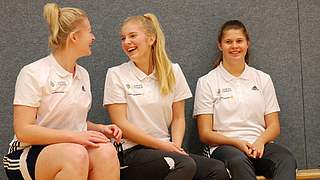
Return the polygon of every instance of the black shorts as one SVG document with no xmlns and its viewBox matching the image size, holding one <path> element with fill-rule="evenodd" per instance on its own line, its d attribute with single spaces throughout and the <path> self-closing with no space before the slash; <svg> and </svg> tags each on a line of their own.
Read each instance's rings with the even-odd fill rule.
<svg viewBox="0 0 320 180">
<path fill-rule="evenodd" d="M 8 154 L 4 156 L 3 160 L 4 168 L 8 177 L 9 180 L 35 180 L 35 167 L 38 156 L 42 150 L 45 146 L 46 145 L 35 145 L 31 146 L 21 150 L 17 150 Z"/>
</svg>

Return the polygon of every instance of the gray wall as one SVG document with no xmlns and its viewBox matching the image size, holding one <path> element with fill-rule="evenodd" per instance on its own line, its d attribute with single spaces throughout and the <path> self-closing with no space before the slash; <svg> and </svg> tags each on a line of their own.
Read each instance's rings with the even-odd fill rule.
<svg viewBox="0 0 320 180">
<path fill-rule="evenodd" d="M 245 23 L 250 33 L 252 46 L 251 51 L 251 65 L 270 74 L 273 79 L 281 109 L 281 134 L 277 141 L 288 147 L 294 154 L 298 161 L 298 168 L 312 168 L 320 165 L 320 145 L 319 134 L 320 101 L 319 87 L 320 75 L 318 71 L 320 67 L 319 57 L 320 27 L 320 0 L 283 0 L 279 1 L 269 0 L 260 1 L 256 0 L 231 0 L 227 1 L 211 0 L 177 0 L 157 1 L 135 0 L 103 1 L 93 0 L 87 1 L 69 1 L 59 2 L 61 6 L 74 6 L 83 9 L 89 14 L 96 38 L 92 56 L 80 60 L 80 64 L 86 68 L 91 75 L 93 99 L 93 104 L 89 117 L 96 122 L 110 122 L 102 106 L 103 88 L 107 68 L 128 60 L 121 50 L 118 34 L 118 24 L 127 16 L 153 12 L 158 16 L 166 34 L 168 52 L 173 60 L 181 65 L 191 89 L 194 94 L 197 79 L 208 72 L 211 68 L 212 60 L 216 55 L 216 38 L 218 29 L 224 21 L 232 19 L 239 19 Z M 12 102 L 16 77 L 20 69 L 25 65 L 45 56 L 49 53 L 47 46 L 47 28 L 42 16 L 42 8 L 46 1 L 18 0 L 1 0 L 0 5 L 0 73 L 1 95 L 0 114 L 1 123 L 0 136 L 0 148 L 1 158 L 7 151 L 8 144 L 13 136 L 12 125 Z M 200 146 L 195 123 L 191 116 L 193 103 L 193 99 L 189 99 L 186 104 L 187 128 L 184 146 L 191 152 L 199 153 Z M 0 179 L 5 179 L 4 171 L 0 169 Z"/>
</svg>

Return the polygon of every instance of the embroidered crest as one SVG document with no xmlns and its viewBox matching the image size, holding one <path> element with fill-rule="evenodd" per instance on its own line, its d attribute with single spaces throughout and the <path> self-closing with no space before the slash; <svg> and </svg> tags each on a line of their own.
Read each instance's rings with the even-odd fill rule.
<svg viewBox="0 0 320 180">
<path fill-rule="evenodd" d="M 50 81 L 50 85 L 51 87 L 55 87 L 55 83 L 52 81 Z"/>
</svg>

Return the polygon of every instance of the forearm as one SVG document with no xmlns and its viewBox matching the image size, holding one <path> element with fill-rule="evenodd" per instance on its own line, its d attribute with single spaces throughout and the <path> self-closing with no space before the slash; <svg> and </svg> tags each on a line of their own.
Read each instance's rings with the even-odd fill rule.
<svg viewBox="0 0 320 180">
<path fill-rule="evenodd" d="M 144 145 L 142 146 L 150 147 L 155 149 L 159 149 L 161 145 L 162 141 L 147 134 L 145 132 L 128 121 L 126 120 L 121 120 L 123 121 L 114 122 L 121 130 L 122 128 L 123 136 L 124 138 L 128 139 L 133 142 L 137 144 Z"/>
<path fill-rule="evenodd" d="M 17 138 L 19 141 L 30 144 L 45 144 L 66 143 L 74 143 L 75 141 L 74 137 L 75 133 L 70 131 L 64 130 L 60 130 L 43 127 L 42 127 L 38 125 L 28 125 L 23 127 L 16 130 L 15 130 Z"/>
<path fill-rule="evenodd" d="M 275 125 L 270 125 L 270 126 L 266 128 L 266 129 L 262 134 L 256 141 L 258 141 L 264 144 L 265 144 L 272 141 L 276 139 L 277 135 L 278 137 L 280 133 L 280 128 Z"/>
<path fill-rule="evenodd" d="M 71 131 L 54 129 L 43 127 L 39 125 L 36 123 L 36 119 L 38 108 L 34 107 L 15 105 L 13 111 L 13 115 L 14 123 L 13 121 L 14 131 L 16 136 L 19 141 L 30 144 L 48 144 L 68 142 L 74 142 L 75 138 L 75 133 Z"/>
<path fill-rule="evenodd" d="M 131 123 L 127 118 L 127 105 L 125 104 L 114 104 L 106 106 L 106 110 L 108 111 L 111 121 L 121 129 L 123 137 L 137 144 L 143 145 L 149 147 L 157 149 L 159 149 L 167 142 L 165 142 L 154 137 L 146 133 L 140 128 Z"/>
<path fill-rule="evenodd" d="M 181 144 L 182 146 L 185 130 L 185 120 L 183 119 L 176 119 L 172 121 L 171 128 L 171 132 L 172 142 L 176 144 L 177 146 L 181 147 Z"/>
<path fill-rule="evenodd" d="M 201 142 L 211 145 L 223 145 L 221 144 L 236 146 L 239 141 L 240 140 L 238 140 L 234 138 L 230 138 L 224 135 L 213 130 L 214 119 L 213 118 L 213 114 L 202 114 L 197 116 L 197 123 L 199 135 Z"/>
<path fill-rule="evenodd" d="M 224 135 L 220 133 L 210 130 L 211 131 L 203 132 L 200 134 L 200 138 L 201 142 L 206 143 L 204 144 L 215 145 L 231 145 L 237 147 L 237 144 L 239 140 L 235 138 L 231 138 Z"/>
<path fill-rule="evenodd" d="M 100 124 L 94 123 L 88 120 L 87 123 L 87 130 L 98 131 L 98 132 L 102 132 L 102 127 L 100 127 L 104 125 Z"/>
<path fill-rule="evenodd" d="M 280 125 L 279 121 L 278 112 L 274 112 L 266 115 L 265 116 L 266 129 L 262 134 L 256 141 L 260 142 L 264 144 L 265 144 L 271 141 L 275 140 L 276 137 L 279 136 L 280 132 Z"/>
</svg>

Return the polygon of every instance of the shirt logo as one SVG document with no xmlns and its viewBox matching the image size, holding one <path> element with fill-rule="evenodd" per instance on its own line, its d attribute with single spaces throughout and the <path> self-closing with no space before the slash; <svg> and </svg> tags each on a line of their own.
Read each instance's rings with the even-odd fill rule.
<svg viewBox="0 0 320 180">
<path fill-rule="evenodd" d="M 68 84 L 68 82 L 66 81 L 58 81 L 56 82 L 51 80 L 50 83 L 49 83 L 52 88 L 56 87 L 56 86 L 60 87 L 69 85 Z"/>
<path fill-rule="evenodd" d="M 138 96 L 143 95 L 143 85 L 141 84 L 127 84 L 125 85 L 128 90 L 128 95 L 131 96 Z"/>
<path fill-rule="evenodd" d="M 55 83 L 52 81 L 50 81 L 50 85 L 51 87 L 55 87 Z"/>
<path fill-rule="evenodd" d="M 142 89 L 143 88 L 142 84 L 135 84 L 134 87 L 136 89 Z"/>
<path fill-rule="evenodd" d="M 219 100 L 226 99 L 230 99 L 230 98 L 232 99 L 233 97 L 231 93 L 228 93 L 232 91 L 232 89 L 230 88 L 222 88 L 222 90 L 220 89 L 217 90 L 217 94 L 216 98 L 221 99 Z"/>
<path fill-rule="evenodd" d="M 224 92 L 231 92 L 233 90 L 230 88 L 223 88 L 222 91 L 222 92 L 226 93 Z"/>
<path fill-rule="evenodd" d="M 254 85 L 252 88 L 252 90 L 257 91 L 260 89 L 256 88 L 258 87 Z"/>
<path fill-rule="evenodd" d="M 63 86 L 67 86 L 68 83 L 65 81 L 58 81 L 57 83 L 60 87 Z"/>
<path fill-rule="evenodd" d="M 132 89 L 130 88 L 137 89 L 142 89 L 143 87 L 143 85 L 141 84 L 135 84 L 131 85 L 129 84 L 124 85 L 128 88 L 126 89 Z"/>
</svg>

